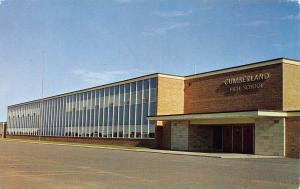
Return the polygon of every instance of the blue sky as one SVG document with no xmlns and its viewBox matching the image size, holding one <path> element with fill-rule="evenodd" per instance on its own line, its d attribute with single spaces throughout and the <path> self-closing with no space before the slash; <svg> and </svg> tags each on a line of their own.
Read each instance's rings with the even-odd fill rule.
<svg viewBox="0 0 300 189">
<path fill-rule="evenodd" d="M 44 78 L 44 96 L 49 96 L 151 73 L 158 72 L 181 75 L 192 74 L 196 71 L 201 72 L 239 65 L 279 57 L 286 57 L 300 60 L 299 29 L 300 16 L 299 12 L 300 0 L 146 0 L 0 0 L 0 121 L 6 120 L 6 109 L 9 105 L 39 98 L 42 96 L 42 78 Z"/>
</svg>

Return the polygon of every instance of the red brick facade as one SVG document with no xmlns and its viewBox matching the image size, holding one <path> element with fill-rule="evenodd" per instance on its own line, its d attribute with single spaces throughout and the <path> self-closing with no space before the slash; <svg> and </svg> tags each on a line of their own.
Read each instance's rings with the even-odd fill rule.
<svg viewBox="0 0 300 189">
<path fill-rule="evenodd" d="M 289 157 L 299 158 L 300 152 L 300 118 L 294 117 L 295 118 L 290 117 L 292 118 L 286 118 L 285 133 L 285 154 L 288 158 Z"/>
<path fill-rule="evenodd" d="M 232 72 L 208 76 L 185 80 L 184 107 L 184 114 L 195 113 L 224 112 L 233 111 L 257 110 L 259 109 L 282 110 L 282 64 L 272 65 Z M 246 91 L 242 91 L 238 93 L 230 92 L 229 86 L 224 85 L 224 81 L 229 78 L 253 74 L 268 73 L 270 73 L 270 78 L 260 82 L 263 84 L 263 88 Z"/>
</svg>

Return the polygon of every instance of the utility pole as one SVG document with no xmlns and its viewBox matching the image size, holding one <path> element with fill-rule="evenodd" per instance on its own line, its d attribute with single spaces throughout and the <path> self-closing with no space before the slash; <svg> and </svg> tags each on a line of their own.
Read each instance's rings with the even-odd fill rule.
<svg viewBox="0 0 300 189">
<path fill-rule="evenodd" d="M 45 53 L 43 50 L 43 54 L 42 69 L 41 75 L 42 73 L 41 88 L 41 99 L 42 99 L 41 101 L 40 116 L 39 133 L 38 131 L 39 134 L 38 137 L 39 143 L 41 140 L 41 130 L 44 118 L 43 114 L 44 102 L 44 80 L 45 64 Z"/>
</svg>

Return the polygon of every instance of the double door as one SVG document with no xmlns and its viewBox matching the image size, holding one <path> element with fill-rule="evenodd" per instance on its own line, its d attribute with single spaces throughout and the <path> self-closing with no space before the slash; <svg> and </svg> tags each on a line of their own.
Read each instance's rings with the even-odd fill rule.
<svg viewBox="0 0 300 189">
<path fill-rule="evenodd" d="M 250 154 L 254 153 L 254 125 L 250 124 L 243 124 L 241 125 L 237 125 L 223 126 L 223 151 L 225 152 L 242 153 L 246 153 Z"/>
</svg>

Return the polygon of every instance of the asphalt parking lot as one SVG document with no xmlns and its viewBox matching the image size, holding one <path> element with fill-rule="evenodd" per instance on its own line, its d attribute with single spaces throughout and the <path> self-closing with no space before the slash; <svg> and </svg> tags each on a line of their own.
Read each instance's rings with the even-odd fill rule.
<svg viewBox="0 0 300 189">
<path fill-rule="evenodd" d="M 41 144 L 25 143 L 0 140 L 0 189 L 22 189 L 73 188 L 84 188 L 139 189 L 157 188 L 170 189 L 196 189 L 205 188 L 209 189 L 224 188 L 245 188 L 249 189 L 254 188 L 261 188 L 266 189 L 271 188 L 294 189 L 298 188 L 299 178 L 299 161 L 295 159 L 226 159 L 192 156 L 150 153 L 78 147 L 53 145 L 54 144 Z"/>
</svg>

